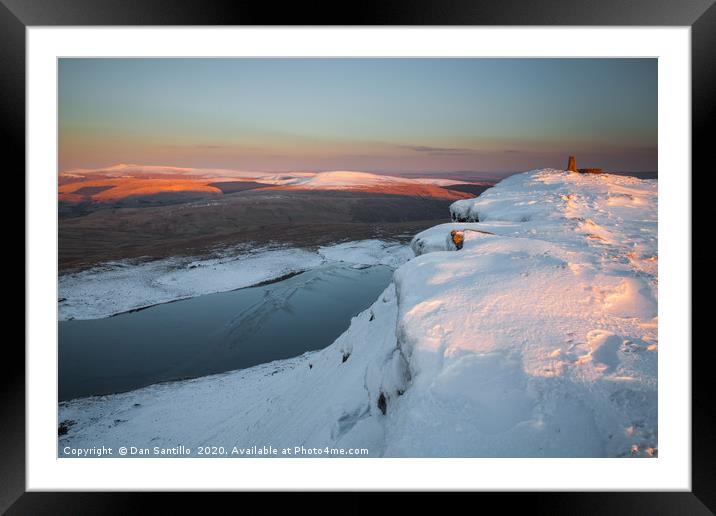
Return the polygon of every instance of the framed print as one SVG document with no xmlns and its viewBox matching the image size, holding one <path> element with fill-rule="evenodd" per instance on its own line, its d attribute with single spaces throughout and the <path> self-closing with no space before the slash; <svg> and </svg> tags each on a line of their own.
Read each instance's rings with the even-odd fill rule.
<svg viewBox="0 0 716 516">
<path fill-rule="evenodd" d="M 2 507 L 12 513 L 126 512 L 148 495 L 96 491 L 532 491 L 531 510 L 542 512 L 634 512 L 708 514 L 715 506 L 708 361 L 691 342 L 691 170 L 706 169 L 706 126 L 713 114 L 715 9 L 709 1 L 655 7 L 647 2 L 458 3 L 446 10 L 433 2 L 365 8 L 350 21 L 333 12 L 267 13 L 248 6 L 25 2 L 3 1 L 3 126 L 10 153 L 25 172 L 26 284 L 25 345 L 5 377 Z"/>
</svg>

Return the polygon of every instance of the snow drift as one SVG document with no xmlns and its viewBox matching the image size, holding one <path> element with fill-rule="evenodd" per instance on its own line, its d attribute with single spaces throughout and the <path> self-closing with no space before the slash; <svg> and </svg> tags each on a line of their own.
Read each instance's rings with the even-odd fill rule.
<svg viewBox="0 0 716 516">
<path fill-rule="evenodd" d="M 200 379 L 153 386 L 129 393 L 77 400 L 60 404 L 60 421 L 70 421 L 68 433 L 60 438 L 60 455 L 64 446 L 122 445 L 155 446 L 240 445 L 366 447 L 372 456 L 445 457 L 645 457 L 658 455 L 657 414 L 657 181 L 609 175 L 579 175 L 556 170 L 537 170 L 510 177 L 478 198 L 453 203 L 451 211 L 461 219 L 481 221 L 443 224 L 416 235 L 411 245 L 417 256 L 395 271 L 394 281 L 371 307 L 354 317 L 348 330 L 326 349 L 284 361 Z M 453 228 L 464 232 L 464 245 L 458 251 L 448 236 Z"/>
</svg>

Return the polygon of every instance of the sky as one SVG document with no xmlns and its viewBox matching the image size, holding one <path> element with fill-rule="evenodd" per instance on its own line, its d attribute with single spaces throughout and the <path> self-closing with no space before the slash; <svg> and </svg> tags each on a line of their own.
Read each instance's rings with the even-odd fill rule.
<svg viewBox="0 0 716 516">
<path fill-rule="evenodd" d="M 121 163 L 283 172 L 290 171 L 354 170 L 395 173 L 440 172 L 511 172 L 546 167 L 566 168 L 568 154 L 576 154 L 578 167 L 598 167 L 615 171 L 657 171 L 657 59 L 350 59 L 291 58 L 211 59 L 87 59 L 59 59 L 59 171 L 110 166 Z"/>
</svg>

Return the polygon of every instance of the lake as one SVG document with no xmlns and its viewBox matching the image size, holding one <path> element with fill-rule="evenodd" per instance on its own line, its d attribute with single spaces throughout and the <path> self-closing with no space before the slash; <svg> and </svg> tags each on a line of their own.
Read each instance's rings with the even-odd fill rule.
<svg viewBox="0 0 716 516">
<path fill-rule="evenodd" d="M 349 327 L 351 317 L 370 306 L 391 281 L 393 270 L 382 265 L 360 269 L 333 263 L 273 283 L 167 303 L 102 319 L 59 321 L 59 400 L 131 390 L 158 382 L 209 375 L 300 355 L 307 351 L 325 348 Z"/>
</svg>

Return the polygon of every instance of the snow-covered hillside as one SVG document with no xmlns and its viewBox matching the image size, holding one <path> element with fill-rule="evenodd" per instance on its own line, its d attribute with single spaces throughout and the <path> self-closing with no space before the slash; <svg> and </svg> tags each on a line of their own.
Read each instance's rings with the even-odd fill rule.
<svg viewBox="0 0 716 516">
<path fill-rule="evenodd" d="M 62 275 L 59 279 L 59 320 L 101 318 L 162 303 L 248 287 L 314 268 L 328 262 L 345 262 L 359 268 L 374 265 L 385 265 L 395 268 L 414 256 L 408 247 L 400 243 L 369 239 L 319 247 L 316 251 L 296 248 L 256 249 L 226 249 L 219 258 L 169 258 L 139 263 L 129 261 L 111 262 L 87 270 Z"/>
<path fill-rule="evenodd" d="M 368 187 L 379 186 L 385 184 L 431 184 L 439 186 L 474 184 L 470 182 L 443 178 L 411 178 L 400 176 L 391 176 L 358 171 L 340 171 L 308 172 L 294 171 L 276 174 L 267 172 L 224 169 L 197 168 L 127 164 L 118 164 L 112 166 L 94 169 L 76 169 L 60 172 L 59 177 L 60 183 L 97 178 L 117 178 L 152 179 L 168 177 L 190 179 L 206 179 L 214 181 L 249 180 L 270 185 L 305 185 L 305 189 L 322 189 Z"/>
<path fill-rule="evenodd" d="M 468 198 L 471 194 L 448 189 L 454 185 L 486 185 L 482 183 L 459 181 L 443 178 L 414 178 L 383 175 L 357 171 L 293 172 L 273 173 L 218 169 L 208 169 L 121 164 L 99 169 L 78 169 L 61 172 L 59 176 L 59 200 L 66 203 L 105 202 L 118 202 L 128 198 L 149 197 L 161 194 L 183 194 L 220 195 L 225 191 L 219 186 L 226 182 L 238 184 L 248 181 L 250 189 L 369 192 L 404 196 L 425 197 L 453 200 Z"/>
<path fill-rule="evenodd" d="M 328 348 L 293 359 L 210 377 L 153 386 L 125 394 L 77 400 L 60 405 L 60 421 L 71 420 L 67 434 L 60 437 L 60 455 L 66 447 L 116 446 L 195 446 L 366 447 L 372 456 L 556 457 L 649 456 L 657 455 L 657 182 L 610 175 L 583 175 L 554 170 L 540 170 L 512 176 L 477 198 L 453 203 L 453 218 L 481 221 L 446 223 L 416 235 L 411 246 L 418 256 L 396 270 L 393 282 L 369 309 L 353 318 L 349 329 Z M 464 243 L 458 251 L 449 234 L 454 229 L 463 231 Z"/>
<path fill-rule="evenodd" d="M 378 186 L 385 184 L 406 183 L 413 183 L 411 179 L 353 171 L 330 171 L 316 174 L 300 182 L 303 189 L 339 189 L 362 188 Z"/>
<path fill-rule="evenodd" d="M 331 171 L 318 173 L 310 177 L 298 177 L 293 181 L 285 180 L 274 188 L 294 190 L 325 190 L 373 192 L 386 194 L 441 198 L 452 200 L 469 198 L 470 194 L 463 192 L 449 190 L 449 186 L 457 184 L 471 184 L 443 179 L 417 179 L 395 176 L 388 176 L 356 171 Z"/>
</svg>

